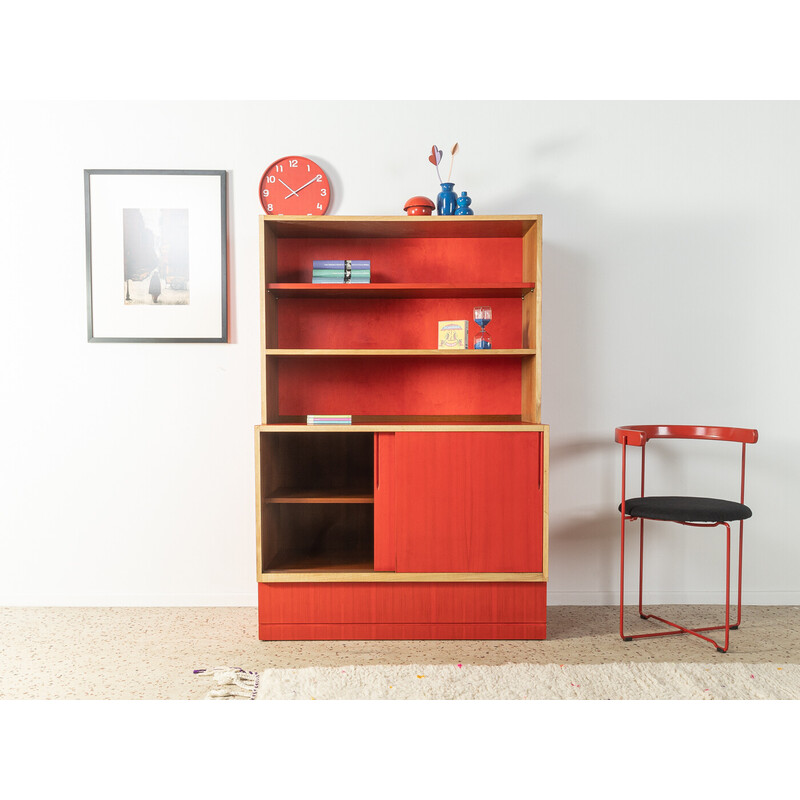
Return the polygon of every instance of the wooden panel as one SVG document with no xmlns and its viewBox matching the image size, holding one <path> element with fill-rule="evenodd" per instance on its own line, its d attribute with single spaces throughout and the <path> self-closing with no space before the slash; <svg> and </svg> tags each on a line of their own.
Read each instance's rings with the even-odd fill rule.
<svg viewBox="0 0 800 800">
<path fill-rule="evenodd" d="M 261 271 L 264 284 L 272 283 L 276 281 L 277 277 L 277 239 L 273 227 L 265 223 L 266 218 L 262 215 L 260 227 Z M 262 297 L 265 295 L 262 291 Z"/>
<path fill-rule="evenodd" d="M 540 470 L 541 433 L 451 433 L 447 432 L 415 433 L 396 433 L 397 515 L 397 572 L 541 572 L 543 556 L 542 523 L 542 486 Z"/>
<path fill-rule="evenodd" d="M 267 226 L 277 238 L 332 238 L 337 237 L 360 238 L 393 237 L 414 238 L 454 237 L 467 238 L 490 238 L 523 237 L 538 224 L 541 215 L 480 215 L 444 217 L 396 216 L 350 217 L 346 216 L 312 217 L 270 216 L 260 215 L 261 226 Z"/>
<path fill-rule="evenodd" d="M 546 582 L 545 572 L 532 573 L 516 572 L 497 572 L 493 573 L 475 572 L 431 573 L 375 571 L 372 567 L 372 561 L 357 562 L 353 559 L 351 564 L 341 564 L 327 565 L 317 561 L 301 567 L 272 569 L 259 575 L 259 580 L 266 583 L 306 583 L 359 582 L 363 583 L 376 582 L 428 582 L 451 583 L 476 582 Z M 299 563 L 299 559 L 295 558 L 295 563 Z"/>
<path fill-rule="evenodd" d="M 381 298 L 406 299 L 421 298 L 522 298 L 531 293 L 534 287 L 533 283 L 478 284 L 470 285 L 462 283 L 454 284 L 426 283 L 381 283 L 359 284 L 353 283 L 345 285 L 302 283 L 272 283 L 267 286 L 268 293 L 280 298 L 356 299 Z"/>
<path fill-rule="evenodd" d="M 259 622 L 271 624 L 350 623 L 409 623 L 420 624 L 443 623 L 511 623 L 544 622 L 546 614 L 546 585 L 541 583 L 374 583 L 282 584 L 259 584 Z"/>
<path fill-rule="evenodd" d="M 396 567 L 396 518 L 395 433 L 375 433 L 374 438 L 375 449 L 374 461 L 374 571 L 394 571 Z"/>
<path fill-rule="evenodd" d="M 540 215 L 535 225 L 525 234 L 523 242 L 523 280 L 535 282 L 534 292 L 523 300 L 523 346 L 533 348 L 538 356 L 523 367 L 523 381 L 527 391 L 523 399 L 523 420 L 535 422 L 541 422 L 542 330 L 542 296 L 541 292 L 542 276 L 542 220 Z"/>
<path fill-rule="evenodd" d="M 323 432 L 344 435 L 365 431 L 376 432 L 416 431 L 429 432 L 434 430 L 451 431 L 540 432 L 546 430 L 548 425 L 520 423 L 519 418 L 514 421 L 491 417 L 468 417 L 461 421 L 455 423 L 452 416 L 437 417 L 433 416 L 397 416 L 381 415 L 377 417 L 362 417 L 360 422 L 356 423 L 355 418 L 353 425 L 331 426 Z M 310 426 L 306 424 L 305 417 L 299 418 L 294 422 L 277 425 L 256 426 L 258 430 L 264 433 L 284 432 L 317 435 L 321 432 L 319 426 Z"/>
</svg>

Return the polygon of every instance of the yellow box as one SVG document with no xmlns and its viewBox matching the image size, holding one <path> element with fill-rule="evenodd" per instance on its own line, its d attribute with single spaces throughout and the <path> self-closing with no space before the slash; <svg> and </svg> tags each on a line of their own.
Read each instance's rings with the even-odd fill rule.
<svg viewBox="0 0 800 800">
<path fill-rule="evenodd" d="M 452 350 L 457 349 L 468 349 L 468 320 L 449 320 L 447 321 L 439 321 L 438 326 L 438 349 Z"/>
</svg>

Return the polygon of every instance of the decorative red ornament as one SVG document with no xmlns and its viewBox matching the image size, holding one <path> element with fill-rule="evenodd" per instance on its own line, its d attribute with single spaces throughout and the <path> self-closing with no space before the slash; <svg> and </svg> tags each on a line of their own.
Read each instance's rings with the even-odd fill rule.
<svg viewBox="0 0 800 800">
<path fill-rule="evenodd" d="M 331 197 L 330 183 L 324 171 L 312 160 L 299 156 L 290 156 L 276 160 L 263 173 L 259 186 L 260 201 L 265 212 L 270 215 L 324 215 L 328 208 Z"/>
<path fill-rule="evenodd" d="M 424 196 L 416 196 L 409 199 L 405 204 L 404 209 L 407 213 L 407 215 L 419 215 L 430 216 L 435 208 L 434 202 L 430 199 Z"/>
</svg>

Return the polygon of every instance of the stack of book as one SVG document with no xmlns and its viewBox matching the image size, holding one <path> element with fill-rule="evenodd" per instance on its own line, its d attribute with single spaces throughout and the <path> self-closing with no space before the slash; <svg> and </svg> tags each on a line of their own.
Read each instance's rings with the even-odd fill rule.
<svg viewBox="0 0 800 800">
<path fill-rule="evenodd" d="M 307 415 L 307 425 L 350 425 L 352 422 L 352 415 L 325 415 L 315 414 L 313 415 Z"/>
<path fill-rule="evenodd" d="M 370 283 L 370 260 L 313 260 L 313 266 L 312 283 L 322 284 L 327 283 Z"/>
</svg>

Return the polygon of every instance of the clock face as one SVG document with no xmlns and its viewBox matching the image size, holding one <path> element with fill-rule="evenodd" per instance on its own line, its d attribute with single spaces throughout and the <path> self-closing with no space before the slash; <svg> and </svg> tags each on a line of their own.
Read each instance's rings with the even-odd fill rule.
<svg viewBox="0 0 800 800">
<path fill-rule="evenodd" d="M 278 160 L 269 166 L 262 176 L 259 187 L 261 204 L 267 215 L 324 215 L 329 205 L 331 195 L 329 182 L 325 173 L 315 162 L 300 156 L 289 156 Z"/>
</svg>

